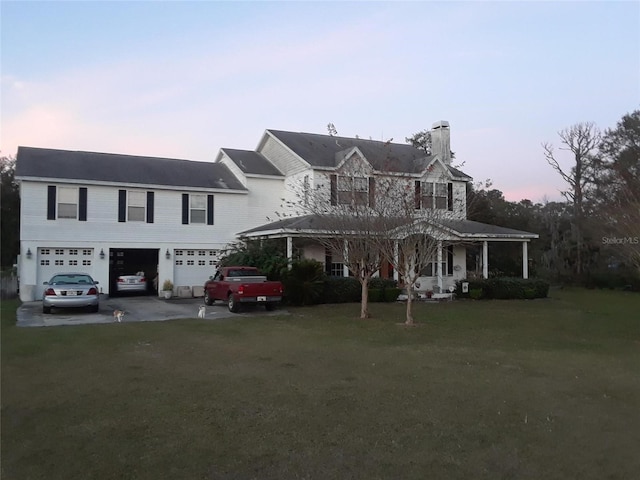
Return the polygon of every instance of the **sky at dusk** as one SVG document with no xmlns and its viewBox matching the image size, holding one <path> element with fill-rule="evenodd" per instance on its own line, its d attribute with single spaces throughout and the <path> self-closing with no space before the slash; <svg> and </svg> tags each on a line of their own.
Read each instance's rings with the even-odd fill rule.
<svg viewBox="0 0 640 480">
<path fill-rule="evenodd" d="M 479 182 L 489 178 L 508 200 L 557 200 L 563 182 L 544 159 L 541 142 L 552 142 L 559 148 L 557 132 L 575 123 L 592 121 L 602 129 L 613 128 L 623 115 L 640 107 L 640 2 L 503 1 L 324 2 L 191 2 L 1 1 L 1 155 L 15 155 L 18 145 L 212 161 L 220 148 L 255 149 L 265 128 L 326 134 L 328 123 L 334 123 L 339 135 L 405 143 L 405 138 L 443 119 L 451 124 L 451 147 L 462 170 Z M 560 157 L 568 168 L 571 158 Z"/>
</svg>

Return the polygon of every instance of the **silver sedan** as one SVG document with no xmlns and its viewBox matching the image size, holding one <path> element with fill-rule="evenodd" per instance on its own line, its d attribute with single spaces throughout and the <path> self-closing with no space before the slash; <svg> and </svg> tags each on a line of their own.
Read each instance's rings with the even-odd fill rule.
<svg viewBox="0 0 640 480">
<path fill-rule="evenodd" d="M 117 277 L 117 281 L 116 283 L 118 292 L 136 292 L 145 293 L 147 290 L 147 280 L 143 272 L 137 272 L 139 273 L 128 275 L 122 275 Z"/>
<path fill-rule="evenodd" d="M 98 312 L 99 308 L 99 291 L 97 286 L 98 282 L 93 280 L 91 276 L 85 273 L 80 273 L 72 272 L 70 273 L 60 273 L 53 276 L 48 282 L 44 282 L 45 288 L 43 294 L 43 313 L 47 314 L 51 312 L 51 307 L 60 308 L 88 308 L 94 312 Z"/>
</svg>

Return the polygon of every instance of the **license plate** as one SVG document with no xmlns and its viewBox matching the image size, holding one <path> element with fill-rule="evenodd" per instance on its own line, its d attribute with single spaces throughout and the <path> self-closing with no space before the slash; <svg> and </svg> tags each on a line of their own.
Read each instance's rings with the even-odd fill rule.
<svg viewBox="0 0 640 480">
<path fill-rule="evenodd" d="M 76 294 L 77 294 L 75 290 L 70 290 L 72 291 L 67 291 L 67 296 L 76 296 Z"/>
<path fill-rule="evenodd" d="M 130 284 L 135 284 L 136 282 L 136 280 L 134 279 L 129 279 L 128 282 Z"/>
<path fill-rule="evenodd" d="M 266 300 L 266 296 L 258 296 L 257 299 L 258 302 L 265 302 Z"/>
</svg>

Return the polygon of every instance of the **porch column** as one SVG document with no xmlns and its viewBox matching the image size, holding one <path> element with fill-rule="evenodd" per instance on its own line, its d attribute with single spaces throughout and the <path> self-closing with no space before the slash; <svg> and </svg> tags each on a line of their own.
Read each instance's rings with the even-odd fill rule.
<svg viewBox="0 0 640 480">
<path fill-rule="evenodd" d="M 349 252 L 348 247 L 348 243 L 345 239 L 344 243 L 343 256 L 343 277 L 348 277 L 349 275 L 349 269 L 347 265 Z"/>
<path fill-rule="evenodd" d="M 394 253 L 393 251 L 395 265 L 397 266 L 398 265 L 399 257 L 399 250 L 398 241 L 394 242 Z M 394 280 L 398 282 L 399 281 L 399 277 L 398 268 L 394 268 L 393 276 Z"/>
<path fill-rule="evenodd" d="M 442 266 L 442 242 L 440 239 L 437 244 L 437 282 L 439 293 L 443 292 Z"/>
<path fill-rule="evenodd" d="M 528 279 L 528 246 L 527 248 L 528 242 L 523 240 L 522 245 L 522 271 L 523 279 Z"/>
<path fill-rule="evenodd" d="M 288 263 L 288 269 L 291 269 L 292 265 L 293 251 L 293 244 L 292 237 L 287 235 L 286 240 L 286 246 L 287 252 L 286 252 Z"/>
<path fill-rule="evenodd" d="M 482 260 L 483 278 L 486 279 L 488 278 L 488 241 L 484 241 L 483 243 Z"/>
</svg>

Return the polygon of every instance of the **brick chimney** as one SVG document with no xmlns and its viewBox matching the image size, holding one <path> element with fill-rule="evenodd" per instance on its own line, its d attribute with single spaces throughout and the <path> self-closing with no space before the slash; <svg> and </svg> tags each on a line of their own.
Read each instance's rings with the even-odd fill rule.
<svg viewBox="0 0 640 480">
<path fill-rule="evenodd" d="M 433 155 L 437 155 L 446 165 L 451 165 L 450 132 L 449 121 L 442 120 L 437 122 L 433 123 L 431 133 L 431 151 Z"/>
</svg>

